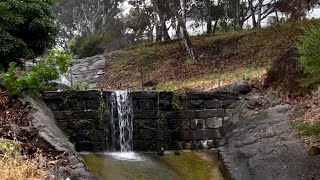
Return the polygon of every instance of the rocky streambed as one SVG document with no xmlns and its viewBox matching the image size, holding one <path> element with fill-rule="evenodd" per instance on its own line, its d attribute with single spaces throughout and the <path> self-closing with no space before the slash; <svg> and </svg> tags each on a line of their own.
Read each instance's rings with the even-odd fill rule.
<svg viewBox="0 0 320 180">
<path fill-rule="evenodd" d="M 241 180 L 257 179 L 264 180 L 291 180 L 314 179 L 320 179 L 316 176 L 320 169 L 320 156 L 309 156 L 307 152 L 310 147 L 306 147 L 298 138 L 298 133 L 295 129 L 290 119 L 294 110 L 294 106 L 280 102 L 275 95 L 276 93 L 265 95 L 257 93 L 246 97 L 242 100 L 232 115 L 227 121 L 224 126 L 224 140 L 219 150 L 224 166 L 226 169 L 224 176 L 230 179 Z"/>
</svg>

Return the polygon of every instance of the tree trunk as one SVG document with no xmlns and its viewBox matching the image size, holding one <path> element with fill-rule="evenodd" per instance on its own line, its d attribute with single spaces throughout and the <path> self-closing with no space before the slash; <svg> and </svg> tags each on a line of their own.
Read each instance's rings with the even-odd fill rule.
<svg viewBox="0 0 320 180">
<path fill-rule="evenodd" d="M 164 41 L 170 41 L 171 39 L 169 35 L 168 30 L 166 24 L 166 17 L 165 13 L 161 13 L 160 17 L 161 27 L 161 31 L 162 37 Z"/>
<path fill-rule="evenodd" d="M 216 32 L 216 31 L 219 19 L 217 19 L 214 24 L 213 33 L 214 35 Z"/>
<path fill-rule="evenodd" d="M 191 59 L 196 59 L 192 43 L 189 37 L 186 26 L 186 0 L 180 0 L 181 14 L 181 15 L 179 14 L 177 9 L 174 5 L 174 4 L 173 0 L 169 0 L 170 4 L 170 8 L 172 12 L 176 17 L 178 22 L 178 28 L 180 32 L 179 35 L 180 39 L 184 45 Z"/>
<path fill-rule="evenodd" d="M 261 26 L 261 25 L 262 17 L 261 19 L 262 13 L 261 15 L 262 11 L 262 6 L 263 0 L 259 0 L 258 7 L 258 14 L 257 27 L 260 28 Z"/>
<path fill-rule="evenodd" d="M 159 10 L 157 2 L 157 0 L 152 0 L 154 15 L 154 21 L 156 33 L 156 42 L 160 42 L 162 40 L 161 27 L 160 19 Z"/>
<path fill-rule="evenodd" d="M 206 17 L 207 23 L 207 35 L 210 35 L 212 32 L 212 18 L 211 5 L 210 0 L 206 0 L 205 3 L 207 10 L 206 9 L 207 13 L 207 19 Z"/>
<path fill-rule="evenodd" d="M 249 0 L 249 5 L 251 13 L 252 21 L 253 28 L 256 28 L 257 27 L 257 23 L 255 15 L 255 10 L 253 6 L 253 0 Z"/>
<path fill-rule="evenodd" d="M 180 0 L 181 13 L 181 17 L 178 13 L 177 16 L 177 18 L 180 23 L 180 35 L 182 42 L 183 40 L 184 45 L 188 52 L 191 59 L 196 59 L 192 43 L 189 37 L 186 26 L 186 0 Z"/>
</svg>

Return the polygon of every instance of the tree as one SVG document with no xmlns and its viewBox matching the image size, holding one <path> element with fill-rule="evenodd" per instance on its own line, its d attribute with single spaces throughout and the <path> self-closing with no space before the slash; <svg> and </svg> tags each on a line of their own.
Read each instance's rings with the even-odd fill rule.
<svg viewBox="0 0 320 180">
<path fill-rule="evenodd" d="M 96 34 L 112 30 L 117 22 L 117 17 L 122 11 L 119 5 L 125 0 L 60 0 L 56 7 L 55 5 L 54 11 L 57 15 L 60 28 L 60 38 L 62 44 L 59 46 L 65 46 L 64 42 L 69 41 L 76 36 L 80 36 L 84 37 L 89 35 Z"/>
<path fill-rule="evenodd" d="M 7 69 L 10 62 L 16 62 L 20 63 L 22 59 L 32 59 L 42 54 L 47 49 L 54 45 L 57 28 L 52 10 L 55 0 L 30 0 L 26 1 L 16 0 L 0 0 L 0 64 L 5 69 Z"/>
<path fill-rule="evenodd" d="M 173 0 L 169 0 L 170 6 L 170 8 L 175 17 L 176 17 L 178 24 L 177 28 L 178 30 L 177 32 L 180 40 L 185 47 L 191 59 L 196 59 L 193 46 L 187 31 L 186 24 L 186 18 L 187 16 L 186 11 L 187 13 L 186 4 L 186 0 L 180 0 L 180 6 L 181 14 L 179 14 L 179 8 L 177 8 L 177 2 L 176 2 Z"/>
<path fill-rule="evenodd" d="M 319 0 L 276 0 L 275 3 L 276 8 L 281 12 L 287 15 L 290 21 L 296 21 L 304 19 L 309 11 L 311 10 L 311 8 L 317 4 L 319 4 Z"/>
</svg>

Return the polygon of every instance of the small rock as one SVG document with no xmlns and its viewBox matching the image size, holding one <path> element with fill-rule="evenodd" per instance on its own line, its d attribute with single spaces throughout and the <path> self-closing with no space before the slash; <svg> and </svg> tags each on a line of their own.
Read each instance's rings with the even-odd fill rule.
<svg viewBox="0 0 320 180">
<path fill-rule="evenodd" d="M 241 147 L 247 145 L 253 144 L 253 143 L 257 142 L 257 138 L 253 136 L 250 136 L 241 141 L 237 141 L 235 144 L 236 147 Z"/>
<path fill-rule="evenodd" d="M 156 86 L 159 82 L 155 80 L 150 80 L 152 81 L 145 82 L 143 85 L 143 87 L 151 87 Z"/>
<path fill-rule="evenodd" d="M 175 150 L 174 153 L 176 155 L 180 155 L 180 151 L 179 150 Z"/>
<path fill-rule="evenodd" d="M 242 94 L 249 94 L 247 93 L 251 92 L 252 87 L 251 86 L 249 82 L 245 81 L 239 81 L 241 82 L 237 82 L 231 85 L 230 88 L 233 92 L 238 92 Z"/>
<path fill-rule="evenodd" d="M 156 153 L 160 156 L 163 156 L 164 154 L 164 148 L 162 146 L 159 151 Z"/>
<path fill-rule="evenodd" d="M 263 138 L 271 138 L 277 135 L 276 134 L 276 133 L 269 129 L 270 130 L 268 130 L 265 132 L 260 133 L 260 137 Z"/>
<path fill-rule="evenodd" d="M 277 92 L 271 92 L 267 94 L 265 98 L 266 98 L 266 99 L 271 105 L 273 107 L 280 104 L 281 103 L 281 99 L 280 101 L 279 96 Z"/>
<path fill-rule="evenodd" d="M 320 148 L 318 147 L 313 146 L 309 149 L 308 154 L 311 156 L 315 156 L 320 154 Z"/>
</svg>

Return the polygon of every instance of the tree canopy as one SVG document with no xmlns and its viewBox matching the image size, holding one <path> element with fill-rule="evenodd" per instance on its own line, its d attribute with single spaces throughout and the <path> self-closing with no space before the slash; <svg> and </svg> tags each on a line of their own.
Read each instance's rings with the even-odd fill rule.
<svg viewBox="0 0 320 180">
<path fill-rule="evenodd" d="M 56 1 L 54 0 L 0 0 L 0 67 L 7 69 L 10 62 L 21 62 L 21 59 L 32 59 L 42 54 L 45 50 L 54 45 L 57 32 L 57 27 L 55 22 L 55 18 L 52 7 Z"/>
</svg>

